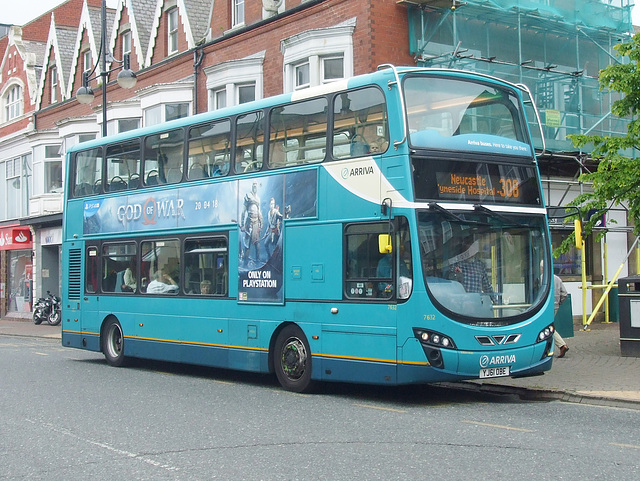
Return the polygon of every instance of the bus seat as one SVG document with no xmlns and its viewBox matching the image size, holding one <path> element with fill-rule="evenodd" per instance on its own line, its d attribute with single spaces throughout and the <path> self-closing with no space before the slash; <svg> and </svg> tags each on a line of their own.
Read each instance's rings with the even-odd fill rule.
<svg viewBox="0 0 640 481">
<path fill-rule="evenodd" d="M 207 177 L 206 172 L 205 174 L 204 166 L 200 164 L 194 164 L 190 167 L 188 176 L 190 180 L 202 179 Z"/>
<path fill-rule="evenodd" d="M 131 189 L 136 189 L 139 187 L 140 183 L 140 179 L 138 175 L 137 174 L 133 174 L 135 175 L 130 178 L 128 188 Z"/>
<path fill-rule="evenodd" d="M 109 184 L 108 189 L 111 192 L 125 190 L 127 189 L 127 184 L 124 180 L 119 177 L 114 177 Z"/>
<path fill-rule="evenodd" d="M 370 146 L 365 140 L 363 136 L 358 134 L 358 135 L 354 136 L 350 144 L 350 153 L 352 157 L 362 156 L 368 154 L 370 151 Z"/>
<path fill-rule="evenodd" d="M 117 274 L 114 272 L 110 272 L 108 275 L 103 278 L 102 283 L 102 291 L 105 292 L 114 292 L 116 281 Z"/>
<path fill-rule="evenodd" d="M 117 272 L 116 277 L 114 289 L 115 292 L 123 292 L 122 290 L 122 286 L 124 283 L 123 277 L 124 275 L 124 270 Z"/>
<path fill-rule="evenodd" d="M 282 142 L 274 142 L 269 146 L 271 147 L 269 155 L 269 163 L 271 167 L 282 167 L 286 165 L 287 159 L 285 150 L 284 146 Z"/>
<path fill-rule="evenodd" d="M 149 174 L 146 179 L 146 185 L 157 185 L 159 184 L 158 175 L 156 174 Z"/>
<path fill-rule="evenodd" d="M 167 183 L 176 183 L 180 182 L 182 178 L 182 174 L 180 170 L 176 168 L 169 168 L 167 172 L 166 179 L 167 177 Z"/>
</svg>

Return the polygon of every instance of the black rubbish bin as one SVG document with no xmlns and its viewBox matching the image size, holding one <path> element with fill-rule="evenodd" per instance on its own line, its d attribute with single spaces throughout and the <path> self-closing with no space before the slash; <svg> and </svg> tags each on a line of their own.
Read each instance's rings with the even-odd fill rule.
<svg viewBox="0 0 640 481">
<path fill-rule="evenodd" d="M 632 276 L 619 279 L 618 284 L 619 314 L 620 343 L 621 353 L 622 357 L 640 357 L 640 276 Z"/>
<path fill-rule="evenodd" d="M 609 310 L 609 322 L 619 322 L 619 301 L 618 297 L 619 295 L 617 287 L 612 287 L 608 295 L 608 299 L 607 299 Z"/>
</svg>

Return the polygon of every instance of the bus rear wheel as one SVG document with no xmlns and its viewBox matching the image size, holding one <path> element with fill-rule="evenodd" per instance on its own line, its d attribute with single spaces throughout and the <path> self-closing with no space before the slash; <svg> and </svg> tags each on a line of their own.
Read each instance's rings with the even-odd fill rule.
<svg viewBox="0 0 640 481">
<path fill-rule="evenodd" d="M 125 362 L 124 347 L 124 338 L 121 326 L 117 319 L 111 318 L 113 319 L 108 320 L 106 326 L 104 327 L 102 341 L 102 350 L 108 364 L 115 367 L 119 367 L 123 366 Z"/>
<path fill-rule="evenodd" d="M 312 388 L 311 375 L 311 371 L 312 361 L 310 348 L 306 337 L 300 328 L 294 325 L 288 325 L 278 335 L 274 347 L 274 369 L 278 380 L 283 387 L 288 390 L 294 392 L 307 392 Z"/>
</svg>

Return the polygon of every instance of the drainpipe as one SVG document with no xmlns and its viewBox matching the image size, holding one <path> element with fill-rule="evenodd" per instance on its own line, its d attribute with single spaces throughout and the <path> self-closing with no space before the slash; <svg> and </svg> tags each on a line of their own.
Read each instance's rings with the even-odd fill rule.
<svg viewBox="0 0 640 481">
<path fill-rule="evenodd" d="M 193 94 L 194 101 L 193 115 L 198 114 L 198 70 L 201 65 L 204 58 L 204 52 L 202 48 L 199 48 L 194 51 L 194 96 Z"/>
</svg>

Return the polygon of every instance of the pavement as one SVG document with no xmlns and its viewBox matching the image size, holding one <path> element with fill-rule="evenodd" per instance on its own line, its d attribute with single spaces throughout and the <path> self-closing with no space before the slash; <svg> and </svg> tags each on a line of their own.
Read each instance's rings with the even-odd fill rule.
<svg viewBox="0 0 640 481">
<path fill-rule="evenodd" d="M 559 400 L 570 402 L 636 409 L 640 409 L 640 358 L 621 356 L 619 323 L 604 323 L 595 321 L 590 325 L 590 330 L 584 331 L 581 324 L 574 324 L 574 337 L 564 337 L 570 349 L 563 358 L 555 358 L 552 369 L 543 375 L 524 378 L 497 378 L 489 380 L 476 380 L 454 383 L 440 383 L 459 389 L 500 394 L 516 394 L 523 399 L 540 400 Z M 46 324 L 36 325 L 30 319 L 18 318 L 2 318 L 0 322 L 0 336 L 37 337 L 55 339 L 61 339 L 61 327 Z"/>
</svg>

